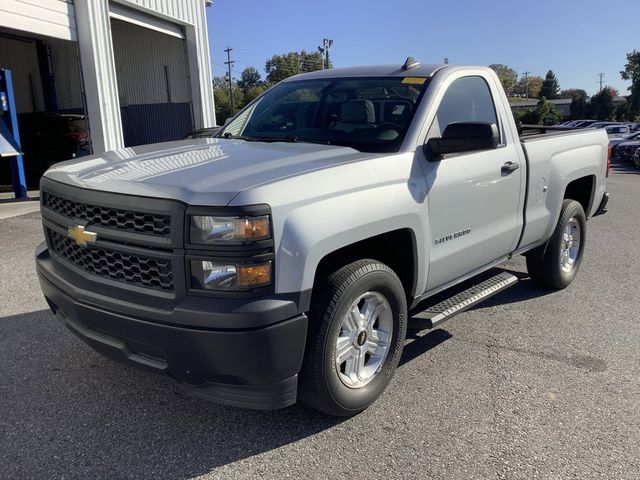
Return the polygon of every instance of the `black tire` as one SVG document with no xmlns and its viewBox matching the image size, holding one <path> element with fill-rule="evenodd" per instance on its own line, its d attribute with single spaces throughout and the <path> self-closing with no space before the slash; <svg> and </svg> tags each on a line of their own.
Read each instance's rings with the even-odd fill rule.
<svg viewBox="0 0 640 480">
<path fill-rule="evenodd" d="M 556 289 L 564 289 L 573 281 L 579 269 L 582 259 L 586 242 L 586 216 L 580 203 L 566 198 L 563 202 L 559 220 L 552 236 L 546 244 L 527 254 L 526 261 L 528 272 L 532 280 L 537 284 L 541 286 Z M 571 269 L 567 271 L 562 269 L 561 260 L 564 231 L 571 219 L 575 219 L 580 232 L 580 243 L 576 258 Z"/>
<path fill-rule="evenodd" d="M 352 416 L 366 409 L 381 395 L 391 380 L 400 359 L 406 335 L 407 321 L 407 309 L 405 293 L 400 279 L 389 267 L 375 260 L 365 259 L 353 262 L 339 269 L 330 275 L 322 289 L 319 300 L 309 314 L 309 331 L 304 361 L 299 379 L 299 398 L 305 404 L 328 415 L 343 417 Z M 342 320 L 353 303 L 366 292 L 381 294 L 388 301 L 392 314 L 392 333 L 386 357 L 368 384 L 357 388 L 350 388 L 342 382 L 335 366 L 336 340 L 341 330 Z"/>
</svg>

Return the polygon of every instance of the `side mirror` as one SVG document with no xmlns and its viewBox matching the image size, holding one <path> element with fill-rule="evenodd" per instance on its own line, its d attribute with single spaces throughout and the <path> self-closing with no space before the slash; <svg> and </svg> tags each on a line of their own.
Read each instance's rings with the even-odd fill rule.
<svg viewBox="0 0 640 480">
<path fill-rule="evenodd" d="M 443 133 L 441 138 L 433 138 L 429 139 L 426 145 L 432 156 L 438 158 L 445 154 L 458 153 L 470 151 L 496 149 L 499 143 L 499 134 L 496 124 L 481 122 L 456 122 L 448 125 Z"/>
</svg>

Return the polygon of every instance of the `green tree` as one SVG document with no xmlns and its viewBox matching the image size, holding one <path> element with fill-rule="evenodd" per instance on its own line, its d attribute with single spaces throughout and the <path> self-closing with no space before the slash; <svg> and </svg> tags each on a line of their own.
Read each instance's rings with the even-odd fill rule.
<svg viewBox="0 0 640 480">
<path fill-rule="evenodd" d="M 322 69 L 322 54 L 319 52 L 307 52 L 303 50 L 300 52 L 291 52 L 280 55 L 275 55 L 266 61 L 265 66 L 265 70 L 267 74 L 266 79 L 269 84 L 275 84 L 288 77 L 302 73 L 318 70 Z"/>
<path fill-rule="evenodd" d="M 588 113 L 588 108 L 586 95 L 584 98 L 578 97 L 573 98 L 570 107 L 570 118 L 573 120 L 584 119 L 589 116 Z"/>
<path fill-rule="evenodd" d="M 558 111 L 554 105 L 543 97 L 539 101 L 536 108 L 525 111 L 519 110 L 514 113 L 514 118 L 516 121 L 526 125 L 552 125 L 557 123 L 562 120 L 563 116 L 561 112 Z"/>
<path fill-rule="evenodd" d="M 522 112 L 523 111 L 518 112 L 514 117 L 516 121 L 521 123 L 525 125 L 534 125 L 538 124 L 539 118 L 538 114 L 536 109 L 532 109 Z"/>
<path fill-rule="evenodd" d="M 228 80 L 224 77 L 214 77 L 213 82 L 214 100 L 217 124 L 222 125 L 226 119 L 230 117 L 238 111 L 244 104 L 244 96 L 243 92 L 239 87 L 236 82 L 232 80 L 233 100 L 233 106 L 232 108 L 229 90 L 229 85 Z"/>
<path fill-rule="evenodd" d="M 558 81 L 553 71 L 549 70 L 547 73 L 541 88 L 540 94 L 541 98 L 544 97 L 547 99 L 557 99 L 560 90 Z"/>
<path fill-rule="evenodd" d="M 588 95 L 586 91 L 582 89 L 573 88 L 571 89 L 564 89 L 559 92 L 558 98 L 565 99 L 583 98 L 587 98 Z"/>
<path fill-rule="evenodd" d="M 522 109 L 514 109 L 512 111 L 514 119 L 517 124 L 527 124 L 525 125 L 535 124 L 537 121 L 537 117 L 535 117 L 535 110 L 530 109 L 526 110 Z"/>
<path fill-rule="evenodd" d="M 540 76 L 530 76 L 528 77 L 521 77 L 514 89 L 514 93 L 520 96 L 528 96 L 528 98 L 539 98 L 543 80 Z"/>
<path fill-rule="evenodd" d="M 613 97 L 610 88 L 605 87 L 598 93 L 591 97 L 591 100 L 589 104 L 590 117 L 603 121 L 613 119 L 614 109 L 612 101 Z"/>
<path fill-rule="evenodd" d="M 267 90 L 267 86 L 263 84 L 259 84 L 250 88 L 244 92 L 244 101 L 245 105 L 252 101 L 254 99 Z"/>
<path fill-rule="evenodd" d="M 518 79 L 518 75 L 516 71 L 509 67 L 505 65 L 501 64 L 493 64 L 488 67 L 495 71 L 507 95 L 508 96 L 512 96 L 514 92 L 514 88 Z"/>
<path fill-rule="evenodd" d="M 559 94 L 559 98 L 568 99 L 572 100 L 570 108 L 570 118 L 574 120 L 587 118 L 587 103 L 588 95 L 586 91 L 582 89 L 567 89 L 561 91 Z"/>
<path fill-rule="evenodd" d="M 622 79 L 631 81 L 631 85 L 628 89 L 631 93 L 630 97 L 628 100 L 628 118 L 635 120 L 640 116 L 640 51 L 635 50 L 627 55 L 627 62 L 623 71 L 620 72 Z"/>
<path fill-rule="evenodd" d="M 617 121 L 621 121 L 621 122 L 629 120 L 629 105 L 628 100 L 625 99 L 625 101 L 616 107 L 614 115 L 615 120 Z"/>
<path fill-rule="evenodd" d="M 537 110 L 536 112 L 538 117 L 538 124 L 543 125 L 553 125 L 557 123 L 563 119 L 562 113 L 557 110 L 554 104 L 550 102 L 543 96 L 538 103 Z"/>
<path fill-rule="evenodd" d="M 255 67 L 250 66 L 244 69 L 241 74 L 241 79 L 237 82 L 239 87 L 246 93 L 249 90 L 262 84 L 261 75 Z"/>
</svg>

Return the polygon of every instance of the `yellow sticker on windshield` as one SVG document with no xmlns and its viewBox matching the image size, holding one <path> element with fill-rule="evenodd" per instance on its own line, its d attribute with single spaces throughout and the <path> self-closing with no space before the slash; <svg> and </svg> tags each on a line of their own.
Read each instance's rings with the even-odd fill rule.
<svg viewBox="0 0 640 480">
<path fill-rule="evenodd" d="M 425 83 L 426 79 L 427 78 L 421 77 L 404 77 L 402 81 L 403 84 L 408 84 L 421 85 Z"/>
</svg>

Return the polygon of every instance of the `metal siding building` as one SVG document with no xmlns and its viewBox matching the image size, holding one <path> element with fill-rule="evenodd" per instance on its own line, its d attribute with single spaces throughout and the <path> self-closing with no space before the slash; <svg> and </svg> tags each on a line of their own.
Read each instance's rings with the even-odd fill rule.
<svg viewBox="0 0 640 480">
<path fill-rule="evenodd" d="M 205 6 L 205 0 L 0 0 L 0 67 L 13 69 L 18 112 L 53 111 L 67 113 L 83 113 L 88 115 L 93 153 L 135 145 L 182 138 L 189 130 L 215 125 Z"/>
</svg>

